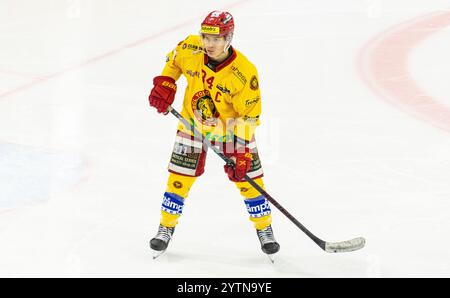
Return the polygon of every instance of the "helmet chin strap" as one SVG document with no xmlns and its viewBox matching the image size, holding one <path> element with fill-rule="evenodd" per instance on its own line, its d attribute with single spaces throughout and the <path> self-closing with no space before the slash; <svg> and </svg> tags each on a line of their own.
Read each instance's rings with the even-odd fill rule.
<svg viewBox="0 0 450 298">
<path fill-rule="evenodd" d="M 225 38 L 226 42 L 226 44 L 223 51 L 225 53 L 227 53 L 231 45 L 232 37 L 233 37 L 233 33 L 229 33 Z M 205 47 L 203 43 L 203 39 L 201 37 L 201 43 L 202 47 L 201 52 L 204 52 L 202 53 L 207 54 Z"/>
<path fill-rule="evenodd" d="M 227 44 L 224 49 L 223 52 L 226 53 L 227 53 L 229 48 L 231 45 L 232 44 L 227 43 Z"/>
<path fill-rule="evenodd" d="M 229 48 L 230 48 L 233 35 L 233 33 L 231 33 L 227 35 L 226 38 L 226 46 L 224 48 L 224 53 L 227 53 Z"/>
</svg>

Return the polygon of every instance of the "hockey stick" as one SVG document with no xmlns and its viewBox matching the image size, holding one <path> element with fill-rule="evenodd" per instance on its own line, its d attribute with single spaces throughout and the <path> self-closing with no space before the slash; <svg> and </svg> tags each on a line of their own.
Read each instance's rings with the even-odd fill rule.
<svg viewBox="0 0 450 298">
<path fill-rule="evenodd" d="M 317 237 L 304 226 L 272 197 L 251 178 L 246 174 L 244 179 L 248 182 L 257 190 L 274 206 L 278 209 L 312 240 L 323 250 L 330 253 L 349 252 L 363 248 L 365 244 L 365 239 L 362 237 L 355 238 L 350 240 L 339 242 L 327 242 Z M 196 138 L 203 140 L 203 144 L 204 144 L 215 152 L 222 159 L 228 164 L 234 167 L 234 162 L 223 154 L 221 150 L 212 145 L 210 141 L 201 134 L 193 125 L 173 108 L 170 105 L 167 110 L 180 120 L 187 128 L 190 128 Z"/>
</svg>

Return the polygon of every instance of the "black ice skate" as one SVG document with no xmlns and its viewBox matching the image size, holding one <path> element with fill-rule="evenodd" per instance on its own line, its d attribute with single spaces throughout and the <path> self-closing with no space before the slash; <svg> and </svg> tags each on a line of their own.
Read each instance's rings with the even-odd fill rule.
<svg viewBox="0 0 450 298">
<path fill-rule="evenodd" d="M 158 230 L 157 235 L 153 238 L 150 241 L 150 246 L 152 250 L 154 250 L 155 253 L 153 257 L 155 259 L 165 252 L 171 239 L 175 229 L 174 227 L 167 227 L 160 224 Z"/>
<path fill-rule="evenodd" d="M 280 246 L 275 240 L 271 226 L 269 224 L 269 226 L 261 230 L 257 230 L 257 234 L 260 242 L 261 244 L 261 248 L 264 253 L 267 254 L 272 263 L 274 263 L 274 257 L 273 255 L 279 251 L 280 247 Z"/>
</svg>

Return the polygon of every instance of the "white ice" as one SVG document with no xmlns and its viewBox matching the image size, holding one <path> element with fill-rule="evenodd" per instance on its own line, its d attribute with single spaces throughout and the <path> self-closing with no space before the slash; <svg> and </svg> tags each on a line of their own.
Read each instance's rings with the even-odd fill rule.
<svg viewBox="0 0 450 298">
<path fill-rule="evenodd" d="M 375 35 L 394 25 L 428 13 L 448 9 L 448 1 L 395 0 L 239 1 L 57 0 L 27 1 L 2 0 L 0 15 L 0 276 L 173 277 L 450 277 L 450 134 L 387 103 L 365 85 L 356 71 L 355 60 L 362 46 Z M 159 74 L 164 64 L 166 53 L 189 34 L 196 33 L 203 17 L 213 9 L 228 9 L 235 16 L 236 30 L 233 45 L 247 56 L 258 68 L 263 102 L 262 124 L 256 133 L 268 192 L 313 232 L 325 240 L 340 241 L 363 235 L 368 243 L 363 250 L 346 254 L 326 254 L 277 210 L 273 211 L 273 228 L 281 247 L 274 265 L 263 255 L 239 193 L 223 173 L 222 162 L 211 152 L 207 160 L 206 174 L 194 184 L 167 254 L 154 261 L 147 242 L 156 232 L 167 175 L 166 169 L 173 143 L 177 120 L 170 116 L 163 117 L 148 106 L 147 98 L 154 76 Z M 448 49 L 450 30 L 443 30 L 419 45 L 411 56 L 409 68 L 420 86 L 443 104 L 450 106 Z M 182 78 L 174 107 L 180 109 L 185 82 Z"/>
</svg>

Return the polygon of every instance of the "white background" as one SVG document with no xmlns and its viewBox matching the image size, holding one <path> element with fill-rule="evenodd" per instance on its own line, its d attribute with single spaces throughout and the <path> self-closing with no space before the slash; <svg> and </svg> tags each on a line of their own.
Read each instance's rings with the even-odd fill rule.
<svg viewBox="0 0 450 298">
<path fill-rule="evenodd" d="M 450 133 L 397 109 L 370 91 L 358 74 L 357 57 L 362 47 L 374 36 L 397 24 L 425 14 L 449 9 L 448 1 L 365 0 L 272 1 L 268 0 L 228 1 L 55 0 L 27 1 L 0 0 L 0 276 L 275 277 L 413 277 L 450 276 L 450 183 Z M 227 9 L 234 15 L 236 27 L 233 44 L 258 67 L 263 107 L 262 123 L 257 134 L 268 192 L 313 232 L 327 241 L 338 241 L 364 235 L 368 243 L 362 251 L 345 254 L 328 254 L 322 251 L 284 216 L 275 209 L 273 227 L 281 249 L 273 266 L 262 252 L 239 193 L 223 173 L 222 162 L 211 152 L 207 160 L 206 172 L 193 187 L 168 252 L 154 262 L 148 243 L 158 227 L 162 197 L 168 175 L 166 169 L 174 139 L 177 121 L 171 116 L 162 117 L 148 106 L 147 97 L 152 85 L 152 78 L 160 73 L 167 53 L 188 34 L 197 33 L 202 19 L 213 9 Z M 449 30 L 441 30 L 416 46 L 409 59 L 409 70 L 419 85 L 443 105 L 450 106 L 448 47 L 450 40 Z M 175 106 L 180 108 L 185 81 L 181 78 Z"/>
</svg>

